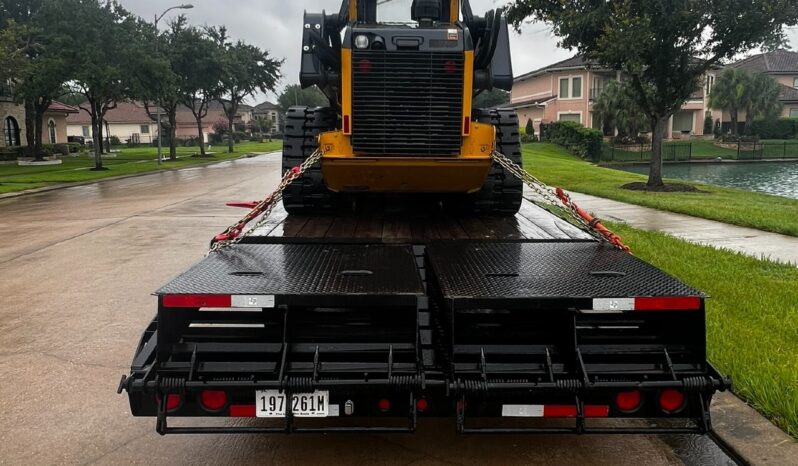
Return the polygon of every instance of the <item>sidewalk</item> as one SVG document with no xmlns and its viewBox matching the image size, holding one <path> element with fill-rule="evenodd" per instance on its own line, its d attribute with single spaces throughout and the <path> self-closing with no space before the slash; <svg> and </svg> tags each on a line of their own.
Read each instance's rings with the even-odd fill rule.
<svg viewBox="0 0 798 466">
<path fill-rule="evenodd" d="M 783 235 L 750 228 L 736 226 L 720 222 L 635 205 L 579 193 L 570 192 L 572 198 L 578 205 L 595 214 L 602 219 L 621 222 L 640 229 L 660 231 L 695 243 L 736 251 L 758 258 L 768 258 L 775 261 L 792 264 L 798 266 L 798 237 Z"/>
</svg>

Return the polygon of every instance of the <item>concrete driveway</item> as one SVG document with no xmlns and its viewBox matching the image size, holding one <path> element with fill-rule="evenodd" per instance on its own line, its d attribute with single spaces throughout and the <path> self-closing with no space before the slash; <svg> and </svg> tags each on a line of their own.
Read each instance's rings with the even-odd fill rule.
<svg viewBox="0 0 798 466">
<path fill-rule="evenodd" d="M 130 417 L 126 397 L 115 393 L 120 376 L 127 371 L 138 338 L 156 310 L 151 292 L 203 256 L 209 239 L 244 211 L 225 207 L 224 201 L 257 199 L 276 184 L 279 174 L 279 155 L 273 154 L 210 166 L 149 175 L 0 200 L 0 297 L 0 462 L 11 464 L 155 463 L 272 464 L 569 464 L 646 465 L 682 464 L 685 457 L 659 436 L 455 437 L 453 421 L 422 422 L 416 435 L 220 436 L 159 436 L 154 431 L 154 419 Z"/>
</svg>

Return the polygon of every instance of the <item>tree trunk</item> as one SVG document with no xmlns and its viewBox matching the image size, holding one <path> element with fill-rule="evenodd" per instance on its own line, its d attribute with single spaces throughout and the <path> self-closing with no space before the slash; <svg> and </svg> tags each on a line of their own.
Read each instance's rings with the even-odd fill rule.
<svg viewBox="0 0 798 466">
<path fill-rule="evenodd" d="M 746 135 L 750 135 L 752 134 L 753 112 L 749 109 L 747 109 L 746 112 L 745 123 L 744 134 Z"/>
<path fill-rule="evenodd" d="M 102 145 L 100 137 L 101 118 L 96 114 L 96 110 L 94 108 L 91 116 L 92 124 L 92 130 L 93 142 L 95 157 L 95 166 L 93 170 L 103 170 L 101 152 L 101 147 Z"/>
<path fill-rule="evenodd" d="M 176 146 L 176 107 L 171 107 L 169 117 L 169 122 L 170 126 L 169 131 L 170 136 L 169 147 L 170 154 L 169 157 L 171 161 L 177 161 Z"/>
<path fill-rule="evenodd" d="M 202 117 L 195 115 L 197 125 L 198 135 L 198 140 L 200 151 L 200 156 L 204 157 L 206 155 L 204 135 L 203 127 L 202 122 Z"/>
<path fill-rule="evenodd" d="M 732 129 L 732 135 L 737 136 L 738 136 L 738 114 L 736 109 L 732 109 L 734 110 L 730 110 L 730 117 Z"/>
<path fill-rule="evenodd" d="M 649 171 L 649 176 L 647 186 L 651 188 L 664 185 L 662 178 L 662 154 L 663 142 L 667 128 L 669 116 L 658 116 L 653 120 L 652 131 L 652 152 Z"/>
<path fill-rule="evenodd" d="M 36 161 L 40 161 L 44 160 L 43 147 L 43 125 L 44 113 L 40 105 L 34 105 L 35 114 L 34 121 L 35 128 L 34 141 L 34 156 Z"/>
<path fill-rule="evenodd" d="M 25 135 L 28 155 L 35 157 L 37 156 L 35 149 L 36 142 L 35 137 L 35 107 L 34 102 L 30 99 L 26 99 L 24 103 L 25 109 Z"/>
<path fill-rule="evenodd" d="M 105 154 L 104 139 L 103 141 L 104 136 L 103 125 L 103 118 L 99 118 L 98 122 L 97 123 L 97 133 L 96 135 L 98 139 L 99 145 L 100 155 Z"/>
<path fill-rule="evenodd" d="M 234 153 L 234 117 L 228 117 L 228 153 Z"/>
</svg>

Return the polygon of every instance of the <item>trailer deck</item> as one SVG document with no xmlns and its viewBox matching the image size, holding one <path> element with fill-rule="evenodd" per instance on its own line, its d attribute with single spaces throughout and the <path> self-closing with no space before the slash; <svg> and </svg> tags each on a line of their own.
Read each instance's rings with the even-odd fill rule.
<svg viewBox="0 0 798 466">
<path fill-rule="evenodd" d="M 413 432 L 418 416 L 451 416 L 460 433 L 706 432 L 710 429 L 708 408 L 712 393 L 729 385 L 705 360 L 704 295 L 643 261 L 598 240 L 527 201 L 515 217 L 456 217 L 414 207 L 378 208 L 372 213 L 326 217 L 291 217 L 278 207 L 261 228 L 236 245 L 214 252 L 157 291 L 158 313 L 139 344 L 129 377 L 124 377 L 118 389 L 128 391 L 133 414 L 157 417 L 156 430 L 161 433 L 382 432 Z M 171 416 L 279 417 L 281 426 L 213 427 L 169 427 L 166 421 Z M 563 417 L 575 420 L 567 427 L 516 426 L 511 428 L 483 426 L 466 418 Z M 588 425 L 592 417 L 644 418 L 690 421 L 692 426 L 602 428 Z M 352 427 L 346 421 L 404 417 L 405 425 Z M 341 417 L 342 425 L 319 427 L 313 417 Z"/>
</svg>

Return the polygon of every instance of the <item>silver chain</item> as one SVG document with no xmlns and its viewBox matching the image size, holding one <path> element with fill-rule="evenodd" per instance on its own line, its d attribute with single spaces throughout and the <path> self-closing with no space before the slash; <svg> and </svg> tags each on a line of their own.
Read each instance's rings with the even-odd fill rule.
<svg viewBox="0 0 798 466">
<path fill-rule="evenodd" d="M 492 159 L 506 170 L 519 179 L 535 192 L 539 197 L 558 210 L 566 212 L 571 220 L 588 233 L 597 238 L 609 242 L 607 238 L 595 231 L 594 227 L 577 213 L 575 204 L 571 200 L 569 195 L 565 193 L 566 202 L 563 203 L 556 191 L 546 184 L 535 177 L 522 167 L 514 162 L 506 156 L 494 150 L 491 155 Z"/>
<path fill-rule="evenodd" d="M 263 226 L 267 221 L 273 209 L 282 199 L 283 193 L 288 186 L 297 179 L 322 158 L 322 152 L 317 149 L 297 167 L 287 171 L 286 172 L 276 190 L 261 201 L 251 210 L 249 214 L 228 228 L 224 233 L 228 234 L 239 230 L 239 234 L 230 239 L 214 242 L 209 250 L 208 254 L 212 253 L 239 243 L 241 241 Z M 260 218 L 252 227 L 245 231 L 242 230 L 247 224 L 259 215 Z"/>
</svg>

